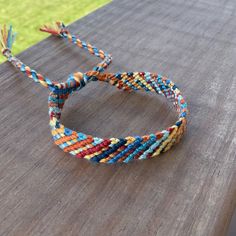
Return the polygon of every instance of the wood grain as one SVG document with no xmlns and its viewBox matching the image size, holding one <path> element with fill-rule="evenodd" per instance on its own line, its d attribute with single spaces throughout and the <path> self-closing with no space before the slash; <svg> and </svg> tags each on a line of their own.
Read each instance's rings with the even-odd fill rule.
<svg viewBox="0 0 236 236">
<path fill-rule="evenodd" d="M 1 132 L 0 147 L 0 235 L 82 235 L 89 236 L 124 235 L 131 236 L 156 235 L 160 236 L 185 235 L 225 235 L 236 203 L 236 135 L 236 71 L 236 4 L 234 0 L 223 1 L 213 0 L 190 1 L 176 0 L 151 0 L 145 1 L 117 0 L 82 19 L 77 21 L 70 26 L 71 31 L 79 34 L 81 38 L 112 54 L 113 62 L 108 71 L 152 71 L 165 75 L 177 83 L 187 100 L 190 111 L 188 130 L 182 142 L 168 152 L 153 160 L 113 166 L 91 164 L 86 161 L 76 159 L 58 149 L 52 142 L 48 124 L 47 97 L 48 91 L 27 79 L 6 62 L 0 65 L 0 128 Z M 161 129 L 173 123 L 176 118 L 174 110 L 162 98 L 141 93 L 129 93 L 118 91 L 107 85 L 91 82 L 86 88 L 71 97 L 65 106 L 63 121 L 68 127 L 99 136 L 122 136 L 132 134 L 143 134 Z M 99 60 L 55 37 L 50 37 L 20 54 L 19 58 L 40 72 L 54 80 L 65 80 L 69 73 L 79 70 L 85 71 L 92 68 Z"/>
</svg>

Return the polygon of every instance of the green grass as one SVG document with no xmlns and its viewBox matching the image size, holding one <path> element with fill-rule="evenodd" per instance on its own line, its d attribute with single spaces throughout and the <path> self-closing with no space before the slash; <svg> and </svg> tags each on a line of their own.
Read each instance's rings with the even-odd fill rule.
<svg viewBox="0 0 236 236">
<path fill-rule="evenodd" d="M 36 43 L 40 41 L 45 38 L 49 35 L 39 31 L 39 27 L 47 23 L 51 23 L 55 21 L 61 21 L 68 24 L 84 16 L 98 8 L 106 4 L 112 0 L 69 0 L 39 0 L 41 1 L 33 0 L 0 0 L 0 24 L 12 24 L 14 30 L 17 34 L 16 42 L 14 43 L 12 51 L 16 54 L 26 49 Z M 0 62 L 4 61 L 4 57 L 0 57 Z"/>
</svg>

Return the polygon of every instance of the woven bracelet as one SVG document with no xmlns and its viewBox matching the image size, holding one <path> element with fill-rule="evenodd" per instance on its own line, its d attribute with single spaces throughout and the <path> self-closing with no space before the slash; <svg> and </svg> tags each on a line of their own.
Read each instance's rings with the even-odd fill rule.
<svg viewBox="0 0 236 236">
<path fill-rule="evenodd" d="M 120 162 L 127 163 L 134 159 L 142 160 L 143 159 L 149 159 L 158 156 L 160 153 L 165 152 L 171 148 L 173 144 L 178 143 L 186 129 L 187 105 L 177 86 L 170 80 L 158 74 L 147 72 L 104 73 L 104 71 L 111 62 L 112 58 L 110 54 L 108 54 L 92 45 L 81 40 L 70 33 L 63 23 L 57 22 L 52 27 L 44 26 L 40 30 L 63 38 L 82 48 L 86 49 L 90 53 L 102 59 L 102 62 L 95 66 L 92 70 L 85 73 L 79 72 L 71 74 L 67 80 L 61 83 L 52 81 L 35 71 L 11 54 L 11 50 L 15 37 L 11 25 L 8 30 L 5 25 L 1 30 L 0 40 L 3 54 L 14 66 L 20 70 L 30 78 L 39 83 L 50 90 L 48 101 L 51 131 L 55 144 L 59 146 L 64 152 L 68 152 L 73 155 L 79 158 L 84 158 L 93 162 L 106 163 L 110 164 Z M 72 93 L 83 88 L 89 81 L 103 81 L 124 90 L 144 90 L 148 92 L 154 92 L 164 96 L 174 104 L 178 114 L 178 119 L 175 124 L 169 127 L 165 130 L 148 135 L 122 138 L 100 138 L 74 131 L 64 126 L 60 121 L 61 113 L 65 102 Z"/>
</svg>

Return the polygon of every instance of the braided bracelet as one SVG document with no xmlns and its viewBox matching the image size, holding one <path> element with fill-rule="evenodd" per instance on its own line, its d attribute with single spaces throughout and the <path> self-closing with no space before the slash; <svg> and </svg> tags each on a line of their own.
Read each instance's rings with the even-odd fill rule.
<svg viewBox="0 0 236 236">
<path fill-rule="evenodd" d="M 19 69 L 30 78 L 39 83 L 50 90 L 48 101 L 51 131 L 55 144 L 59 146 L 64 152 L 68 152 L 73 155 L 79 158 L 84 158 L 93 162 L 106 163 L 110 164 L 120 162 L 127 163 L 134 159 L 149 159 L 159 155 L 160 153 L 165 152 L 171 148 L 173 144 L 178 143 L 182 136 L 186 128 L 187 105 L 177 86 L 171 81 L 165 77 L 154 73 L 144 72 L 103 73 L 104 71 L 111 62 L 111 55 L 99 50 L 94 46 L 81 40 L 77 37 L 68 31 L 63 23 L 57 22 L 53 27 L 45 26 L 39 30 L 64 38 L 76 45 L 89 51 L 89 53 L 101 58 L 103 61 L 94 67 L 92 70 L 85 73 L 79 72 L 71 74 L 67 80 L 61 83 L 51 81 L 26 65 L 17 58 L 11 54 L 11 50 L 15 37 L 11 25 L 7 31 L 6 26 L 2 27 L 0 40 L 3 54 L 15 67 Z M 179 115 L 176 123 L 165 130 L 148 135 L 122 138 L 100 138 L 74 131 L 64 126 L 60 121 L 61 113 L 65 102 L 71 93 L 81 89 L 90 81 L 103 81 L 124 90 L 144 90 L 148 92 L 154 92 L 164 96 L 173 103 Z"/>
</svg>

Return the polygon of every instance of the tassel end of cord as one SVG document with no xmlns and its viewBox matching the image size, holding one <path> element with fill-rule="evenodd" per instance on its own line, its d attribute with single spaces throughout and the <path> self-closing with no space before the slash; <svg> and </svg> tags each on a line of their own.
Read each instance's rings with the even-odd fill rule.
<svg viewBox="0 0 236 236">
<path fill-rule="evenodd" d="M 1 28 L 0 26 L 0 48 L 4 56 L 7 52 L 11 52 L 12 46 L 14 42 L 16 37 L 16 33 L 14 33 L 12 29 L 12 25 L 11 25 L 7 28 L 6 24 L 5 26 L 4 24 Z"/>
<path fill-rule="evenodd" d="M 59 36 L 64 32 L 66 32 L 65 27 L 65 25 L 61 22 L 56 22 L 50 25 L 45 25 L 40 28 L 40 31 L 49 33 L 53 35 L 57 35 Z"/>
</svg>

